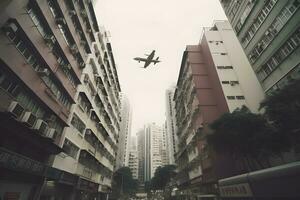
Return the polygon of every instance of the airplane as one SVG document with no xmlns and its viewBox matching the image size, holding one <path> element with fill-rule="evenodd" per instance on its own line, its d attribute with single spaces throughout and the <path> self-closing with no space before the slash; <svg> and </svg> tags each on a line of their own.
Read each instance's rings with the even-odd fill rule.
<svg viewBox="0 0 300 200">
<path fill-rule="evenodd" d="M 150 55 L 144 54 L 148 57 L 147 58 L 143 58 L 139 57 L 134 58 L 134 60 L 138 61 L 139 63 L 141 62 L 145 62 L 144 67 L 142 68 L 146 68 L 152 63 L 154 63 L 154 65 L 159 62 L 162 62 L 158 59 L 160 58 L 158 57 L 155 59 L 153 59 L 155 55 L 155 50 L 153 50 Z"/>
</svg>

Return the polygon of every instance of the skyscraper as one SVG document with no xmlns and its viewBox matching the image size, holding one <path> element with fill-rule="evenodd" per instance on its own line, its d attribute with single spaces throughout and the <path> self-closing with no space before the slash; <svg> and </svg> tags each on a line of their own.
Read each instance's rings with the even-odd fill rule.
<svg viewBox="0 0 300 200">
<path fill-rule="evenodd" d="M 136 135 L 137 135 L 137 139 L 138 163 L 138 178 L 140 186 L 144 186 L 143 185 L 145 181 L 144 175 L 145 161 L 145 131 L 146 130 L 142 129 L 138 131 Z"/>
<path fill-rule="evenodd" d="M 124 95 L 126 94 L 122 94 L 120 95 L 121 99 L 121 126 L 120 124 L 121 130 L 119 135 L 118 144 L 118 151 L 116 161 L 116 166 L 115 171 L 119 168 L 124 166 L 128 166 L 129 158 L 130 147 L 131 131 L 132 113 L 130 104 L 128 98 Z"/>
<path fill-rule="evenodd" d="M 138 153 L 136 143 L 136 137 L 131 137 L 131 141 L 129 151 L 129 162 L 128 167 L 130 168 L 132 175 L 134 179 L 138 180 L 138 167 L 139 169 L 138 165 L 139 161 L 138 163 Z"/>
<path fill-rule="evenodd" d="M 289 0 L 285 1 L 273 0 L 264 1 L 252 0 L 243 1 L 239 0 L 235 1 L 225 0 L 220 1 L 227 16 L 254 70 L 264 90 L 267 94 L 286 85 L 294 79 L 300 79 L 300 65 L 299 61 L 300 49 L 300 26 L 299 22 L 300 14 L 300 0 Z"/>
<path fill-rule="evenodd" d="M 154 175 L 156 169 L 160 166 L 167 165 L 168 163 L 167 150 L 166 139 L 166 135 L 163 127 L 158 125 L 154 123 L 151 123 L 145 126 L 145 167 L 144 171 L 145 177 L 145 181 L 150 181 L 151 179 Z"/>
</svg>

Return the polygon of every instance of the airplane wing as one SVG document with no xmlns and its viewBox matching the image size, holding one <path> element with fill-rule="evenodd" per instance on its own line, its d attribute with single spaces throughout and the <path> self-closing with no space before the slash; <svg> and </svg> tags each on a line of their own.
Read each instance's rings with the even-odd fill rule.
<svg viewBox="0 0 300 200">
<path fill-rule="evenodd" d="M 148 67 L 150 65 L 151 61 L 152 60 L 146 60 L 144 66 L 144 68 Z"/>
<path fill-rule="evenodd" d="M 137 57 L 133 59 L 139 62 L 146 62 L 148 60 L 145 58 L 144 58 Z"/>
</svg>

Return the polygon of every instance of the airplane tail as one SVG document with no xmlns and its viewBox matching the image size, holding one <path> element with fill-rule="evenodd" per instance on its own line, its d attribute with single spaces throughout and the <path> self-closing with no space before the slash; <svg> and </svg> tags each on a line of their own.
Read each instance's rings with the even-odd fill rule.
<svg viewBox="0 0 300 200">
<path fill-rule="evenodd" d="M 155 60 L 154 65 L 159 62 L 160 62 L 159 59 L 159 58 L 158 56 Z"/>
</svg>

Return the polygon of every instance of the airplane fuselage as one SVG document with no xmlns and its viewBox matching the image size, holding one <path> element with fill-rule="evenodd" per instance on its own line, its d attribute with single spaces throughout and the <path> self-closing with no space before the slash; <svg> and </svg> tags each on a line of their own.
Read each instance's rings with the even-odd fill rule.
<svg viewBox="0 0 300 200">
<path fill-rule="evenodd" d="M 157 57 L 157 59 L 154 59 L 155 54 L 155 50 L 153 50 L 150 55 L 146 55 L 149 57 L 145 58 L 137 57 L 133 59 L 139 62 L 145 62 L 144 67 L 145 68 L 151 64 L 152 63 L 156 64 L 156 63 L 160 62 Z"/>
</svg>

